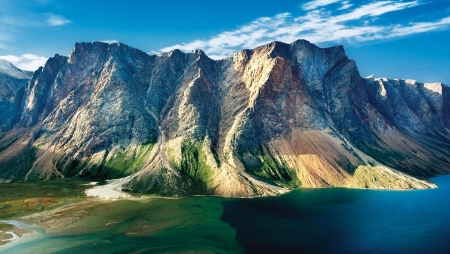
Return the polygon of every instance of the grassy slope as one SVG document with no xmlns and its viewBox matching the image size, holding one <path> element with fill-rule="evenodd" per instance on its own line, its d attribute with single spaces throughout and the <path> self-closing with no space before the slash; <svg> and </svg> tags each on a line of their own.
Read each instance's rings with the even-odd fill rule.
<svg viewBox="0 0 450 254">
<path fill-rule="evenodd" d="M 246 164 L 244 160 L 242 160 L 244 164 L 246 171 L 272 184 L 276 183 L 276 184 L 293 189 L 299 187 L 300 187 L 301 183 L 297 178 L 294 172 L 288 167 L 284 161 L 280 158 L 280 162 L 279 164 L 266 146 L 260 153 L 255 155 L 251 152 L 252 156 L 259 159 L 259 165 L 250 165 Z"/>
<path fill-rule="evenodd" d="M 182 155 L 181 164 L 176 165 L 177 169 L 182 173 L 193 180 L 194 186 L 193 186 L 195 194 L 212 194 L 208 188 L 210 182 L 213 175 L 210 165 L 209 167 L 206 162 L 207 161 L 206 154 L 202 151 L 203 142 L 199 141 L 184 141 L 181 149 Z"/>
</svg>

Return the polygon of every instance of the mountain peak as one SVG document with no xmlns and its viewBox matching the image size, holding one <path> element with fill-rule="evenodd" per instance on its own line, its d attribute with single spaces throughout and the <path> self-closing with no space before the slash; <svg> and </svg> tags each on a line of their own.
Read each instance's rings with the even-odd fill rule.
<svg viewBox="0 0 450 254">
<path fill-rule="evenodd" d="M 0 180 L 27 180 L 57 177 L 80 177 L 86 179 L 109 179 L 127 177 L 121 181 L 122 187 L 128 190 L 166 195 L 212 194 L 226 196 L 275 195 L 284 192 L 286 188 L 338 186 L 365 188 L 391 188 L 400 189 L 433 187 L 433 183 L 418 180 L 450 172 L 450 101 L 448 89 L 441 85 L 398 80 L 365 79 L 360 76 L 354 61 L 348 59 L 342 46 L 321 48 L 305 40 L 298 40 L 290 44 L 274 42 L 253 49 L 243 50 L 226 59 L 213 61 L 201 50 L 184 53 L 178 50 L 152 56 L 124 44 L 96 42 L 76 43 L 69 58 L 57 55 L 49 59 L 47 63 L 20 92 L 4 101 L 8 111 L 0 111 L 0 119 L 9 119 L 8 123 L 1 122 L 0 144 L 6 144 L 0 150 Z"/>
<path fill-rule="evenodd" d="M 196 55 L 206 55 L 205 52 L 199 49 L 194 49 L 196 50 L 193 50 L 190 52 Z"/>
<path fill-rule="evenodd" d="M 21 79 L 27 79 L 31 78 L 32 72 L 22 70 L 18 68 L 10 62 L 6 60 L 2 59 L 0 59 L 0 74 L 4 74 L 10 76 L 14 78 Z"/>
</svg>

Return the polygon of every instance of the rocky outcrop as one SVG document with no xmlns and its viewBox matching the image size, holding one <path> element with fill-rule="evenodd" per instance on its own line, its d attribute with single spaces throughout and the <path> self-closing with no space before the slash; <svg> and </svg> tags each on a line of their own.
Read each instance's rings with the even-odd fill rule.
<svg viewBox="0 0 450 254">
<path fill-rule="evenodd" d="M 20 101 L 23 97 L 23 90 L 20 89 L 30 80 L 32 73 L 27 71 L 20 70 L 9 62 L 5 60 L 0 59 L 0 128 L 0 137 L 2 137 L 7 131 L 11 129 L 19 116 L 21 101 Z"/>
<path fill-rule="evenodd" d="M 222 60 L 212 60 L 200 50 L 187 53 L 176 50 L 164 54 L 150 55 L 119 43 L 77 43 L 69 57 L 56 55 L 37 71 L 23 90 L 15 125 L 0 141 L 8 144 L 0 152 L 0 177 L 5 181 L 45 179 L 53 177 L 80 177 L 86 179 L 121 179 L 120 184 L 125 190 L 166 195 L 212 194 L 226 196 L 276 195 L 292 188 L 337 186 L 365 188 L 405 189 L 435 187 L 427 179 L 450 171 L 450 107 L 448 86 L 441 84 L 424 84 L 409 80 L 396 80 L 361 78 L 355 63 L 346 56 L 342 46 L 323 49 L 301 39 L 291 44 L 275 42 L 250 50 L 244 50 Z"/>
</svg>

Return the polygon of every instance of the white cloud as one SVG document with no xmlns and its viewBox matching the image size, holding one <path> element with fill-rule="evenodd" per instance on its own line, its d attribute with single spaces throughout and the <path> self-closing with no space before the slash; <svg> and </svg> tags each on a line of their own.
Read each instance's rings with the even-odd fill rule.
<svg viewBox="0 0 450 254">
<path fill-rule="evenodd" d="M 63 16 L 51 13 L 47 14 L 48 18 L 47 19 L 47 24 L 51 26 L 59 26 L 71 23 L 71 21 L 63 17 Z"/>
<path fill-rule="evenodd" d="M 20 69 L 24 70 L 33 71 L 37 70 L 40 66 L 44 66 L 48 58 L 44 57 L 40 57 L 33 54 L 25 54 L 21 56 L 8 55 L 2 56 L 0 56 L 0 59 L 3 59 L 9 61 Z"/>
<path fill-rule="evenodd" d="M 179 44 L 161 49 L 161 53 L 175 49 L 179 49 L 184 51 L 188 51 L 196 49 L 202 49 L 207 53 L 209 57 L 216 58 L 222 58 L 235 52 L 235 47 L 253 47 L 256 45 L 260 45 L 262 41 L 269 43 L 270 39 L 264 41 L 267 32 L 274 31 L 278 28 L 282 28 L 286 20 L 290 15 L 288 12 L 283 14 L 279 14 L 271 18 L 267 17 L 263 17 L 256 20 L 247 25 L 245 25 L 236 30 L 222 33 L 206 41 L 198 40 L 187 43 Z"/>
<path fill-rule="evenodd" d="M 71 21 L 63 16 L 48 12 L 40 12 L 45 9 L 59 9 L 57 1 L 49 0 L 29 0 L 25 1 L 9 0 L 0 0 L 0 49 L 10 49 L 17 48 L 17 45 L 20 45 L 20 40 L 24 38 L 23 34 L 32 29 L 40 29 L 44 28 L 51 29 L 57 26 L 65 25 L 71 23 Z"/>
<path fill-rule="evenodd" d="M 358 6 L 354 6 L 348 1 L 341 1 L 342 8 L 332 11 L 326 10 L 321 6 L 337 2 L 332 0 L 310 1 L 302 7 L 308 9 L 305 15 L 295 17 L 290 13 L 284 13 L 269 17 L 259 18 L 235 30 L 223 32 L 206 40 L 195 40 L 187 43 L 183 43 L 160 49 L 160 52 L 166 52 L 175 49 L 186 51 L 201 49 L 213 59 L 219 59 L 230 55 L 235 52 L 244 48 L 253 48 L 274 41 L 279 41 L 290 43 L 298 39 L 306 39 L 313 43 L 336 42 L 344 41 L 348 43 L 387 39 L 446 28 L 450 27 L 450 17 L 446 17 L 439 20 L 424 22 L 412 22 L 405 24 L 388 24 L 380 22 L 382 14 L 399 11 L 421 5 L 418 0 L 408 1 L 395 0 L 371 2 Z"/>
<path fill-rule="evenodd" d="M 36 28 L 51 26 L 61 26 L 72 22 L 62 16 L 51 13 L 27 13 L 20 15 L 13 15 L 10 13 L 0 9 L 0 49 L 5 49 L 10 48 L 10 45 L 14 43 L 18 40 L 19 31 L 21 27 L 38 27 Z"/>
<path fill-rule="evenodd" d="M 101 42 L 111 44 L 116 43 L 120 43 L 118 42 L 120 41 L 116 40 L 112 39 L 114 40 L 103 40 L 99 42 Z"/>
<path fill-rule="evenodd" d="M 6 60 L 14 64 L 15 63 L 19 61 L 20 57 L 15 56 L 11 55 L 8 55 L 4 56 L 0 56 L 0 59 Z"/>
<path fill-rule="evenodd" d="M 426 22 L 412 23 L 407 26 L 396 26 L 392 28 L 392 35 L 395 35 L 395 37 L 400 36 L 404 36 L 413 34 L 418 33 L 426 32 L 446 28 L 450 25 L 450 17 L 447 17 L 440 20 L 433 22 Z"/>
<path fill-rule="evenodd" d="M 302 6 L 304 10 L 310 10 L 317 9 L 315 8 L 326 6 L 335 3 L 339 2 L 341 0 L 314 0 L 307 3 Z"/>
<path fill-rule="evenodd" d="M 353 6 L 354 5 L 349 2 L 351 1 L 344 1 L 343 0 L 342 5 L 338 10 L 344 10 L 349 8 Z"/>
</svg>

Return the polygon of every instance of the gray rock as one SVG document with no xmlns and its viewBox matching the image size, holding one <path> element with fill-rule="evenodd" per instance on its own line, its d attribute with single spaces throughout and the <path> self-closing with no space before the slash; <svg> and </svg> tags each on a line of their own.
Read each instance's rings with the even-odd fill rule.
<svg viewBox="0 0 450 254">
<path fill-rule="evenodd" d="M 446 85 L 421 83 L 409 80 L 391 80 L 360 77 L 356 64 L 346 56 L 343 47 L 319 48 L 303 39 L 289 44 L 275 42 L 250 50 L 244 50 L 222 60 L 212 60 L 199 49 L 188 54 L 177 50 L 162 54 L 151 55 L 119 43 L 78 43 L 68 57 L 56 55 L 48 60 L 45 66 L 36 71 L 26 86 L 16 92 L 8 107 L 9 122 L 1 126 L 7 132 L 0 141 L 6 144 L 0 154 L 0 178 L 5 180 L 34 179 L 68 176 L 77 176 L 89 179 L 107 179 L 125 177 L 123 187 L 128 190 L 167 195 L 212 194 L 227 196 L 273 195 L 283 192 L 284 188 L 336 186 L 382 188 L 430 188 L 433 184 L 415 178 L 425 179 L 450 172 L 450 90 Z M 24 160 L 22 164 L 14 166 L 15 160 Z"/>
<path fill-rule="evenodd" d="M 0 128 L 0 137 L 2 137 L 7 131 L 11 129 L 19 116 L 19 108 L 21 103 L 20 99 L 23 97 L 21 88 L 30 80 L 32 73 L 27 71 L 20 70 L 9 62 L 5 60 L 0 59 Z"/>
</svg>

